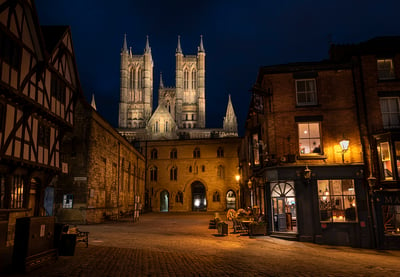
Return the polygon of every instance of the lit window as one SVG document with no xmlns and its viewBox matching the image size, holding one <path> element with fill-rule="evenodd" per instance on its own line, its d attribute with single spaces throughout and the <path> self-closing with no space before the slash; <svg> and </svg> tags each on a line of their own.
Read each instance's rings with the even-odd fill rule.
<svg viewBox="0 0 400 277">
<path fill-rule="evenodd" d="M 384 232 L 385 236 L 398 236 L 400 233 L 400 219 L 399 221 L 400 215 L 400 205 L 382 205 L 383 224 L 384 228 Z"/>
<path fill-rule="evenodd" d="M 299 141 L 299 151 L 300 155 L 321 154 L 322 154 L 321 142 L 320 133 L 320 123 L 316 122 L 301 122 L 303 123 L 298 123 Z"/>
<path fill-rule="evenodd" d="M 392 163 L 390 147 L 389 142 L 380 142 L 378 146 L 378 151 L 380 158 L 381 170 L 383 171 L 381 175 L 383 176 L 383 180 L 393 180 L 393 174 Z"/>
<path fill-rule="evenodd" d="M 395 78 L 394 71 L 393 63 L 392 59 L 378 59 L 377 62 L 378 79 L 381 80 L 386 80 L 393 79 Z"/>
<path fill-rule="evenodd" d="M 71 209 L 73 206 L 73 195 L 71 194 L 64 194 L 63 199 L 63 208 L 67 209 Z"/>
<path fill-rule="evenodd" d="M 304 80 L 296 80 L 296 93 L 297 105 L 316 105 L 317 103 L 317 96 L 316 83 L 315 79 L 306 79 Z"/>
<path fill-rule="evenodd" d="M 318 180 L 318 189 L 319 201 L 320 219 L 321 221 L 338 222 L 346 222 L 357 221 L 356 204 L 356 197 L 354 185 L 354 180 L 350 179 L 345 179 L 341 180 Z"/>
<path fill-rule="evenodd" d="M 251 151 L 252 157 L 253 165 L 259 165 L 260 163 L 260 151 L 259 138 L 257 133 L 256 133 L 252 135 L 251 147 L 252 147 Z"/>
<path fill-rule="evenodd" d="M 383 126 L 385 129 L 394 128 L 399 128 L 400 126 L 400 104 L 399 97 L 381 97 L 380 100 L 381 113 L 382 115 Z"/>
</svg>

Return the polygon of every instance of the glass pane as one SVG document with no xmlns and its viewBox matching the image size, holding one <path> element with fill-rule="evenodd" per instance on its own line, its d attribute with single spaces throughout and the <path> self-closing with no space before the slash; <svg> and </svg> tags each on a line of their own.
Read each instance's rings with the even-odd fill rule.
<svg viewBox="0 0 400 277">
<path fill-rule="evenodd" d="M 309 125 L 310 137 L 315 138 L 319 138 L 320 136 L 319 127 L 319 123 L 309 123 Z"/>
<path fill-rule="evenodd" d="M 342 195 L 342 191 L 341 182 L 342 184 L 341 180 L 332 180 L 330 181 L 331 185 L 331 189 L 332 195 Z"/>
<path fill-rule="evenodd" d="M 380 100 L 381 112 L 387 112 L 389 111 L 388 104 L 388 100 L 385 98 L 381 98 Z"/>
<path fill-rule="evenodd" d="M 300 154 L 308 154 L 310 153 L 310 149 L 309 140 L 307 139 L 300 139 L 299 142 L 299 148 Z"/>
<path fill-rule="evenodd" d="M 390 236 L 392 235 L 399 236 L 400 234 L 400 205 L 382 205 L 383 223 L 381 223 L 384 227 L 384 232 L 386 236 Z"/>
<path fill-rule="evenodd" d="M 302 104 L 307 103 L 307 101 L 306 94 L 302 92 L 298 92 L 297 95 L 297 103 L 299 104 L 304 103 Z"/>
<path fill-rule="evenodd" d="M 298 92 L 304 92 L 306 90 L 305 87 L 305 81 L 296 81 L 297 91 Z"/>
<path fill-rule="evenodd" d="M 310 80 L 306 81 L 307 83 L 307 91 L 311 91 L 314 92 L 315 90 L 315 80 Z"/>
<path fill-rule="evenodd" d="M 321 153 L 320 140 L 318 139 L 313 139 L 312 142 L 311 149 L 312 153 L 322 154 Z"/>
<path fill-rule="evenodd" d="M 396 163 L 397 171 L 397 175 L 400 179 L 400 142 L 398 141 L 395 142 L 396 156 Z"/>
<path fill-rule="evenodd" d="M 353 180 L 351 179 L 344 179 L 346 180 L 342 180 L 343 195 L 355 195 L 354 184 Z"/>
<path fill-rule="evenodd" d="M 321 196 L 325 196 L 329 195 L 329 180 L 318 180 L 318 194 Z"/>
<path fill-rule="evenodd" d="M 299 123 L 298 126 L 299 134 L 299 138 L 309 138 L 309 136 L 308 123 Z"/>
</svg>

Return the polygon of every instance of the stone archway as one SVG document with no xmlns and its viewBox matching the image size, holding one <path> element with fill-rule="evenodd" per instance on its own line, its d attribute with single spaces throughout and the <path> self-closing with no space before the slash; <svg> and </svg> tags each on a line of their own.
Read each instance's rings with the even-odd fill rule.
<svg viewBox="0 0 400 277">
<path fill-rule="evenodd" d="M 192 210 L 195 211 L 207 211 L 207 207 L 206 192 L 205 186 L 200 181 L 196 181 L 191 184 L 192 194 Z"/>
<path fill-rule="evenodd" d="M 168 212 L 169 210 L 169 195 L 168 191 L 164 190 L 160 192 L 160 212 Z"/>
<path fill-rule="evenodd" d="M 233 190 L 229 190 L 226 195 L 226 208 L 227 210 L 232 209 L 236 209 L 236 195 L 234 191 Z"/>
</svg>

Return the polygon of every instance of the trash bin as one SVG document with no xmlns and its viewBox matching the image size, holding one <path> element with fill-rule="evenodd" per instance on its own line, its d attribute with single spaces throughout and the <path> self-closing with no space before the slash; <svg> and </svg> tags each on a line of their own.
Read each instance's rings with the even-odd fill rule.
<svg viewBox="0 0 400 277">
<path fill-rule="evenodd" d="M 228 235 L 228 224 L 224 222 L 219 222 L 217 227 L 218 231 L 218 234 L 221 235 Z"/>
<path fill-rule="evenodd" d="M 75 234 L 62 234 L 60 243 L 59 248 L 59 255 L 62 256 L 73 256 L 75 251 L 76 241 L 77 235 Z"/>
</svg>

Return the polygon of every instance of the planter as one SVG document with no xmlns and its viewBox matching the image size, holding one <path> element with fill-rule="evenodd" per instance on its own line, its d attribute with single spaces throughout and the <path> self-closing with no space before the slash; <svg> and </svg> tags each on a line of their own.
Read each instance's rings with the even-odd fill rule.
<svg viewBox="0 0 400 277">
<path fill-rule="evenodd" d="M 266 235 L 267 233 L 267 225 L 265 224 L 250 224 L 249 227 L 249 235 L 251 236 L 262 235 Z"/>
</svg>

